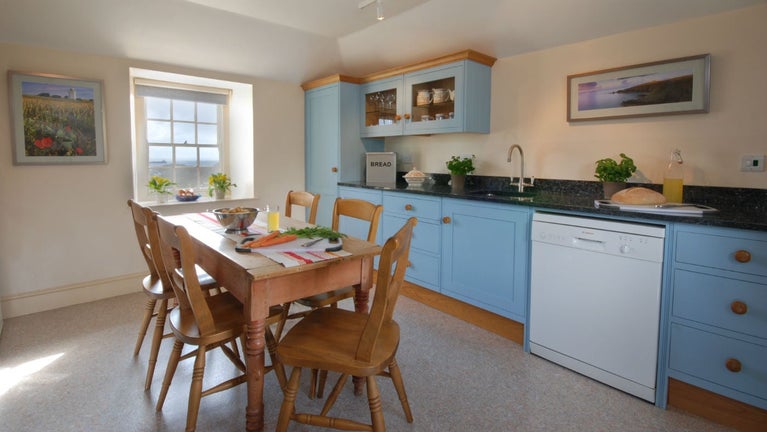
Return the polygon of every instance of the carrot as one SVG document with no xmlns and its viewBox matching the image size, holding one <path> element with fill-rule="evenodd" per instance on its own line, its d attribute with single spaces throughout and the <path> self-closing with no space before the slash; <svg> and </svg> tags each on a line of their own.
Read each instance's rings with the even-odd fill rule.
<svg viewBox="0 0 767 432">
<path fill-rule="evenodd" d="M 284 243 L 292 241 L 298 238 L 298 236 L 294 234 L 287 234 L 280 236 L 269 239 L 262 242 L 256 247 L 263 247 L 275 245 Z"/>
<path fill-rule="evenodd" d="M 259 238 L 243 244 L 242 243 L 242 247 L 248 248 L 252 248 L 257 247 L 263 242 L 277 237 L 281 233 L 278 231 L 273 231 L 273 232 L 266 234 Z"/>
</svg>

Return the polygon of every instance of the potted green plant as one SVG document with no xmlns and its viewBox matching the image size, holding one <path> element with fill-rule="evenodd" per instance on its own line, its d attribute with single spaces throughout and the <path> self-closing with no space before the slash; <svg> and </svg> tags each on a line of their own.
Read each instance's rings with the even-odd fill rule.
<svg viewBox="0 0 767 432">
<path fill-rule="evenodd" d="M 611 198 L 614 193 L 625 188 L 626 182 L 634 173 L 637 169 L 633 160 L 624 153 L 620 153 L 621 160 L 618 162 L 611 158 L 606 158 L 596 161 L 595 177 L 603 183 L 603 187 L 604 197 L 607 199 Z"/>
<path fill-rule="evenodd" d="M 472 173 L 475 169 L 473 162 L 475 155 L 471 155 L 471 157 L 461 157 L 453 155 L 450 160 L 446 161 L 446 165 L 451 175 L 451 184 L 453 191 L 460 192 L 464 189 L 466 175 Z"/>
<path fill-rule="evenodd" d="M 215 199 L 223 199 L 226 193 L 231 190 L 232 187 L 237 187 L 237 185 L 233 183 L 228 175 L 224 173 L 214 173 L 209 176 L 208 181 L 209 185 L 208 192 L 209 196 L 213 197 L 215 195 Z"/>
<path fill-rule="evenodd" d="M 147 185 L 151 191 L 157 195 L 158 202 L 163 202 L 167 201 L 168 197 L 174 193 L 169 189 L 176 184 L 170 180 L 164 177 L 156 175 L 150 177 Z"/>
</svg>

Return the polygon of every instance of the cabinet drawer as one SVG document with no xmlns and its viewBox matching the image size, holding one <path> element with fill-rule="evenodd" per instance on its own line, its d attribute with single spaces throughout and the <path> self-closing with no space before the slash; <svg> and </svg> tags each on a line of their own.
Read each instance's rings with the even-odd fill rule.
<svg viewBox="0 0 767 432">
<path fill-rule="evenodd" d="M 763 400 L 767 404 L 767 347 L 738 340 L 676 324 L 671 325 L 671 344 L 669 364 L 671 368 L 736 391 L 745 393 Z M 737 359 L 740 363 L 742 369 L 738 372 L 729 371 L 726 365 L 729 359 Z"/>
<path fill-rule="evenodd" d="M 755 240 L 752 232 L 748 238 L 729 235 L 706 234 L 693 232 L 680 231 L 677 236 L 676 262 L 706 266 L 731 271 L 763 276 L 767 276 L 767 241 Z M 742 250 L 750 255 L 747 262 L 738 262 L 735 254 Z"/>
<path fill-rule="evenodd" d="M 674 316 L 724 328 L 734 331 L 762 338 L 767 338 L 767 286 L 761 284 L 705 274 L 686 270 L 677 269 L 674 273 L 674 288 L 672 310 Z"/>
<path fill-rule="evenodd" d="M 441 217 L 441 200 L 438 198 L 432 198 L 403 193 L 389 194 L 385 193 L 383 197 L 384 212 L 390 214 L 396 214 L 407 217 L 415 216 L 419 219 L 429 219 L 436 220 Z"/>
<path fill-rule="evenodd" d="M 417 249 L 439 255 L 441 246 L 440 237 L 440 225 L 435 222 L 430 222 L 427 220 L 420 220 L 414 228 L 411 243 L 411 249 Z M 387 239 L 395 234 L 406 222 L 407 218 L 385 214 L 383 217 L 383 236 Z"/>
<path fill-rule="evenodd" d="M 406 280 L 431 289 L 439 290 L 440 261 L 439 257 L 415 250 L 411 250 L 409 256 L 410 265 L 407 270 L 406 275 Z"/>
</svg>

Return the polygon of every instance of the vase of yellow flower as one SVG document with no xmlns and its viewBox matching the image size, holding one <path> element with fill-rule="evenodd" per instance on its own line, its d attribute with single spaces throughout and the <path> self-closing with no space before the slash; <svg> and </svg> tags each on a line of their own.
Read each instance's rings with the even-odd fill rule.
<svg viewBox="0 0 767 432">
<path fill-rule="evenodd" d="M 177 184 L 164 177 L 156 175 L 152 175 L 147 185 L 149 188 L 156 196 L 157 201 L 161 203 L 167 202 L 168 198 L 173 194 L 170 188 Z"/>
<path fill-rule="evenodd" d="M 236 187 L 237 185 L 233 183 L 228 175 L 224 173 L 214 173 L 209 176 L 208 181 L 209 185 L 208 192 L 209 196 L 214 197 L 217 199 L 224 199 L 227 192 L 231 190 L 232 187 Z"/>
</svg>

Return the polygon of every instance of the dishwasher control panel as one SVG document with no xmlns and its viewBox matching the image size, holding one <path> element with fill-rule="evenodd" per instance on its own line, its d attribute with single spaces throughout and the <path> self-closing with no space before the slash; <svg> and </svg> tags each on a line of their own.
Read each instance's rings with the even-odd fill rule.
<svg viewBox="0 0 767 432">
<path fill-rule="evenodd" d="M 665 228 L 661 226 L 628 223 L 543 213 L 536 213 L 533 218 L 532 233 L 532 240 L 556 245 L 645 260 L 658 261 L 663 254 Z"/>
</svg>

